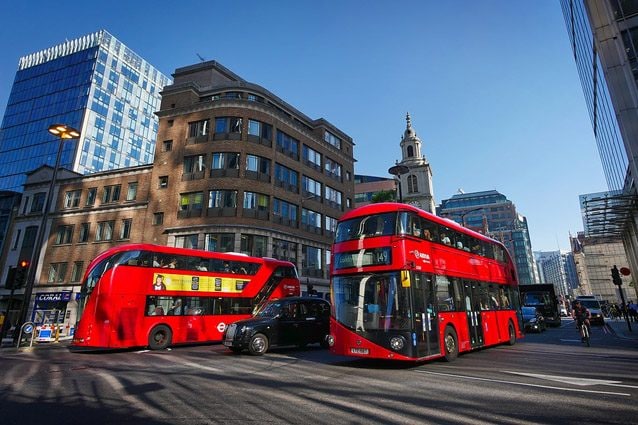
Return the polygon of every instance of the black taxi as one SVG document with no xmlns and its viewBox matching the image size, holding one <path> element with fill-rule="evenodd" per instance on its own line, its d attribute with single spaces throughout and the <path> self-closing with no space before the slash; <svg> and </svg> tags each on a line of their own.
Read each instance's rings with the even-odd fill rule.
<svg viewBox="0 0 638 425">
<path fill-rule="evenodd" d="M 239 353 L 246 349 L 253 355 L 263 355 L 272 346 L 295 345 L 302 348 L 308 344 L 318 343 L 327 348 L 327 337 L 329 333 L 330 306 L 328 302 L 320 298 L 312 297 L 291 297 L 269 301 L 251 318 L 239 321 L 229 325 L 225 330 L 222 343 L 235 353 Z"/>
</svg>

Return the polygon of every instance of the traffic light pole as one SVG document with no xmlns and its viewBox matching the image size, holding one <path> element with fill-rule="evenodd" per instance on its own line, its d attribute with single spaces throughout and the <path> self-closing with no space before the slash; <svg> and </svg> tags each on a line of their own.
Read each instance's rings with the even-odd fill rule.
<svg viewBox="0 0 638 425">
<path fill-rule="evenodd" d="M 618 269 L 615 264 L 611 270 L 612 278 L 612 282 L 617 286 L 619 291 L 622 305 L 621 313 L 623 313 L 628 326 L 628 331 L 632 332 L 631 326 L 629 318 L 627 309 L 627 305 L 625 301 L 624 294 L 622 288 L 622 280 Z"/>
</svg>

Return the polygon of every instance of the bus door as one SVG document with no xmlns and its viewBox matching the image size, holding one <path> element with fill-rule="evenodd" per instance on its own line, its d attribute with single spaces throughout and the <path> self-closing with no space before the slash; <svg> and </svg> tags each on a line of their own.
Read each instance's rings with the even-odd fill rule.
<svg viewBox="0 0 638 425">
<path fill-rule="evenodd" d="M 414 320 L 414 330 L 416 334 L 417 352 L 417 357 L 424 357 L 441 353 L 440 352 L 438 333 L 439 328 L 436 310 L 434 281 L 431 275 L 420 273 L 414 273 L 412 285 Z"/>
<path fill-rule="evenodd" d="M 483 345 L 483 334 L 481 322 L 481 317 L 480 296 L 479 289 L 477 284 L 465 281 L 463 284 L 464 288 L 464 299 L 469 331 L 470 342 L 472 348 L 478 347 Z"/>
</svg>

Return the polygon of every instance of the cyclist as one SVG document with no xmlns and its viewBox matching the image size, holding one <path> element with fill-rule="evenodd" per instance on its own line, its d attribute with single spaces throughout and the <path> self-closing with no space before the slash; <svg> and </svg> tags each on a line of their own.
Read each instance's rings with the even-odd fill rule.
<svg viewBox="0 0 638 425">
<path fill-rule="evenodd" d="M 585 342 L 584 341 L 584 335 L 582 335 L 581 328 L 584 322 L 587 327 L 589 335 L 591 332 L 590 323 L 589 321 L 591 314 L 589 310 L 585 306 L 581 304 L 579 300 L 576 300 L 573 305 L 572 317 L 576 322 L 577 328 L 581 334 L 581 341 Z"/>
</svg>

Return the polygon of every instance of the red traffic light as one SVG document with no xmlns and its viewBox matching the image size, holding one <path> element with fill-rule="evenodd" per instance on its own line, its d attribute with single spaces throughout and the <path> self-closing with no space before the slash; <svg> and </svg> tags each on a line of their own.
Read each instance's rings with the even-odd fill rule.
<svg viewBox="0 0 638 425">
<path fill-rule="evenodd" d="M 29 265 L 29 261 L 25 260 L 21 260 L 19 264 L 21 268 L 27 268 Z"/>
</svg>

